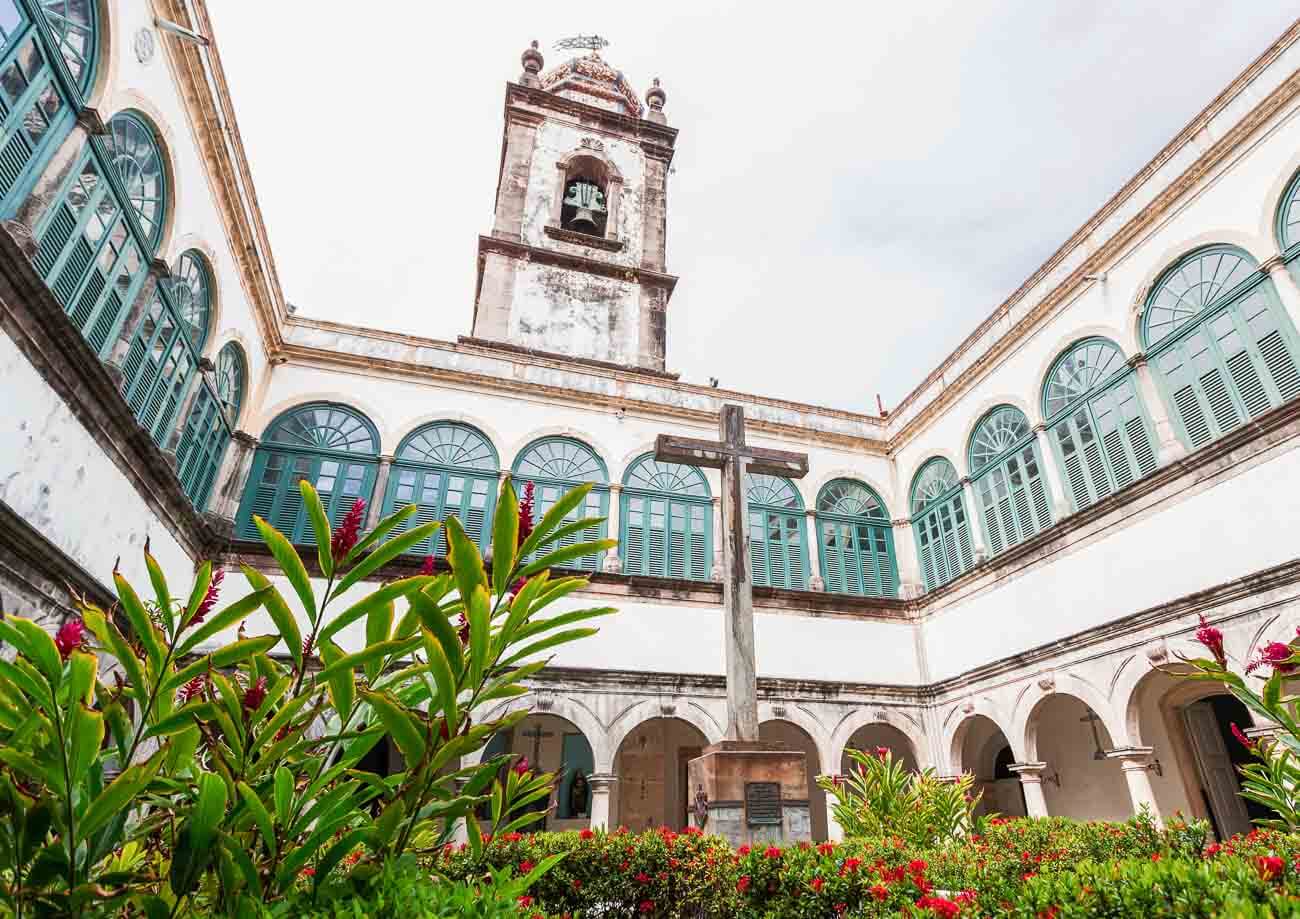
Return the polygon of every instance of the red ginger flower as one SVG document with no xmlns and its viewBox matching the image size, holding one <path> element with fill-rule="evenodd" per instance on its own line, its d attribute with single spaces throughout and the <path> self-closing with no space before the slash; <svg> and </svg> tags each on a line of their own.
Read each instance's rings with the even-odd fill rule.
<svg viewBox="0 0 1300 919">
<path fill-rule="evenodd" d="M 1230 724 L 1231 731 L 1235 739 L 1244 747 L 1249 750 L 1254 751 L 1258 745 L 1258 741 L 1248 737 L 1234 722 Z"/>
<path fill-rule="evenodd" d="M 643 900 L 639 906 L 639 911 L 643 914 L 648 914 L 654 912 L 655 906 L 654 901 L 650 900 Z"/>
<path fill-rule="evenodd" d="M 189 624 L 196 625 L 201 624 L 217 602 L 225 573 L 225 569 L 219 568 L 212 572 L 209 585 L 205 594 Z"/>
<path fill-rule="evenodd" d="M 366 509 L 365 499 L 357 498 L 339 526 L 333 533 L 331 549 L 331 553 L 335 563 L 341 563 L 357 544 Z"/>
<path fill-rule="evenodd" d="M 517 546 L 521 546 L 534 529 L 534 516 L 535 508 L 534 483 L 530 481 L 524 484 L 523 494 L 519 504 L 519 522 Z"/>
<path fill-rule="evenodd" d="M 182 705 L 197 699 L 203 698 L 206 690 L 206 679 L 205 675 L 201 675 L 195 677 L 184 685 L 178 693 L 177 702 Z"/>
<path fill-rule="evenodd" d="M 1272 880 L 1281 876 L 1285 867 L 1285 863 L 1280 857 L 1274 856 L 1261 856 L 1256 858 L 1256 867 L 1262 879 L 1266 881 Z"/>
<path fill-rule="evenodd" d="M 765 857 L 769 859 L 780 859 L 782 856 L 782 851 L 779 847 L 773 846 L 769 846 L 764 853 Z"/>
<path fill-rule="evenodd" d="M 1195 639 L 1209 650 L 1217 663 L 1221 667 L 1226 667 L 1226 655 L 1224 651 L 1223 635 L 1220 630 L 1208 624 L 1205 617 L 1202 613 L 1199 618 L 1200 625 L 1195 634 Z"/>
<path fill-rule="evenodd" d="M 522 776 L 528 774 L 530 770 L 530 765 L 526 756 L 521 756 L 512 768 L 516 774 Z"/>
<path fill-rule="evenodd" d="M 1256 658 L 1246 665 L 1246 673 L 1251 674 L 1261 666 L 1267 664 L 1273 667 L 1275 672 L 1290 673 L 1296 670 L 1297 665 L 1289 662 L 1294 652 L 1289 645 L 1279 642 L 1271 642 L 1261 648 Z"/>
<path fill-rule="evenodd" d="M 265 700 L 267 693 L 267 678 L 260 677 L 246 689 L 241 704 L 246 711 L 255 711 Z"/>
<path fill-rule="evenodd" d="M 814 892 L 820 892 L 824 883 L 823 879 L 819 877 L 815 877 L 810 881 L 810 886 Z"/>
<path fill-rule="evenodd" d="M 888 747 L 882 746 L 876 746 L 875 753 L 876 757 L 883 760 L 889 757 L 891 751 Z"/>
<path fill-rule="evenodd" d="M 743 894 L 748 890 L 751 885 L 751 876 L 745 875 L 739 878 L 736 884 L 736 887 L 739 892 Z"/>
<path fill-rule="evenodd" d="M 66 661 L 73 651 L 84 647 L 87 642 L 84 622 L 79 618 L 67 620 L 60 628 L 55 635 L 54 642 L 62 660 Z"/>
<path fill-rule="evenodd" d="M 423 560 L 419 574 L 423 576 L 430 576 L 434 574 L 435 557 L 430 553 Z"/>
</svg>

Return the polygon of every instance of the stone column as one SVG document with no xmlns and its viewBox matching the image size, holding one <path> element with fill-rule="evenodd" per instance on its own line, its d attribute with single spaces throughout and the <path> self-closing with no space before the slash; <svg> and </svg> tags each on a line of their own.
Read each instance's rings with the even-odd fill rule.
<svg viewBox="0 0 1300 919">
<path fill-rule="evenodd" d="M 899 581 L 899 597 L 905 600 L 914 599 L 923 593 L 923 581 L 919 567 L 912 521 L 908 518 L 899 518 L 891 521 L 893 541 Z"/>
<path fill-rule="evenodd" d="M 1042 785 L 1042 774 L 1048 766 L 1043 762 L 1027 762 L 1025 763 L 1014 763 L 1009 766 L 1010 771 L 1017 773 L 1021 783 L 1026 805 L 1026 809 L 1028 817 L 1045 817 L 1049 816 Z"/>
<path fill-rule="evenodd" d="M 205 385 L 204 375 L 215 371 L 212 361 L 205 357 L 199 359 L 197 367 L 197 379 L 193 381 L 187 394 L 183 400 L 174 422 L 173 428 L 164 444 L 164 454 L 175 470 L 177 467 L 177 453 L 180 443 L 184 436 L 193 407 Z"/>
<path fill-rule="evenodd" d="M 91 135 L 107 135 L 107 127 L 97 110 L 84 107 L 78 112 L 72 129 L 56 149 L 28 196 L 11 219 L 4 221 L 4 228 L 29 258 L 34 258 L 38 249 L 34 231 L 58 195 Z"/>
<path fill-rule="evenodd" d="M 982 511 L 970 477 L 961 477 L 961 483 L 965 500 L 975 565 L 983 564 L 990 556 L 983 535 Z"/>
<path fill-rule="evenodd" d="M 1161 467 L 1186 456 L 1188 451 L 1178 437 L 1147 361 L 1146 355 L 1142 353 L 1134 354 L 1127 363 L 1134 368 L 1139 390 L 1146 408 L 1155 428 L 1157 440 L 1157 459 Z"/>
<path fill-rule="evenodd" d="M 247 483 L 258 440 L 244 431 L 235 431 L 216 479 L 217 485 L 210 501 L 210 512 L 220 517 L 232 520 L 237 512 Z"/>
<path fill-rule="evenodd" d="M 606 219 L 607 223 L 606 227 L 605 238 L 612 241 L 619 239 L 617 222 L 619 214 L 622 189 L 622 182 L 621 178 L 611 176 L 607 182 L 606 195 L 607 212 Z"/>
<path fill-rule="evenodd" d="M 844 840 L 844 831 L 842 827 L 838 822 L 833 809 L 833 797 L 828 793 L 824 793 L 826 798 L 827 833 L 829 841 L 838 842 Z"/>
<path fill-rule="evenodd" d="M 1056 460 L 1056 456 L 1052 448 L 1045 424 L 1039 423 L 1033 429 L 1037 443 L 1040 463 L 1044 479 L 1047 483 L 1054 521 L 1059 521 L 1072 513 L 1072 506 L 1066 497 Z"/>
<path fill-rule="evenodd" d="M 1276 255 L 1265 262 L 1261 267 L 1267 271 L 1274 284 L 1276 291 L 1294 326 L 1300 329 L 1300 289 L 1297 285 L 1296 281 L 1288 269 L 1285 259 L 1280 255 Z"/>
<path fill-rule="evenodd" d="M 605 773 L 594 773 L 588 776 L 588 780 L 591 790 L 590 817 L 590 829 L 595 830 L 607 830 L 610 823 L 610 811 L 611 793 L 618 780 L 617 775 Z"/>
<path fill-rule="evenodd" d="M 164 260 L 154 258 L 149 261 L 148 273 L 135 299 L 129 308 L 121 325 L 117 338 L 112 345 L 105 362 L 106 368 L 120 390 L 124 389 L 126 382 L 124 369 L 132 341 L 157 292 L 158 284 L 170 278 L 170 271 Z"/>
<path fill-rule="evenodd" d="M 720 496 L 713 496 L 712 501 L 713 525 L 713 540 L 714 550 L 710 578 L 712 582 L 719 583 L 723 580 L 724 571 L 722 557 L 722 544 L 723 534 L 721 514 L 721 500 Z"/>
<path fill-rule="evenodd" d="M 614 538 L 618 538 L 621 525 L 621 484 L 609 484 L 609 507 L 608 520 L 606 524 L 607 532 Z M 623 573 L 623 567 L 620 544 L 614 551 L 606 551 L 602 564 L 602 570 L 607 573 L 618 574 Z"/>
<path fill-rule="evenodd" d="M 382 511 L 394 457 L 390 455 L 382 455 L 380 458 L 370 504 L 367 513 L 365 528 L 369 530 L 374 528 L 382 518 Z"/>
<path fill-rule="evenodd" d="M 1119 761 L 1128 787 L 1134 814 L 1138 814 L 1144 806 L 1159 826 L 1162 822 L 1158 806 L 1150 781 L 1149 772 L 1153 765 L 1152 759 L 1153 747 L 1127 747 L 1109 751 L 1105 754 L 1108 759 L 1114 759 Z"/>
<path fill-rule="evenodd" d="M 814 509 L 805 510 L 806 518 L 806 530 L 808 538 L 810 573 L 809 589 L 818 592 L 825 591 L 825 583 L 821 573 L 821 551 L 820 534 Z"/>
</svg>

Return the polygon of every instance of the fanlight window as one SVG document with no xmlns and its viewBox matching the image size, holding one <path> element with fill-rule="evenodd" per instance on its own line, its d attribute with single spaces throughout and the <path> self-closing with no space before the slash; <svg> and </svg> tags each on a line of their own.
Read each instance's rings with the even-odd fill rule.
<svg viewBox="0 0 1300 919">
<path fill-rule="evenodd" d="M 1300 172 L 1296 173 L 1283 197 L 1278 213 L 1278 225 L 1277 232 L 1279 244 L 1283 252 L 1290 252 L 1300 245 Z"/>
<path fill-rule="evenodd" d="M 303 505 L 298 482 L 304 479 L 313 482 L 333 526 L 339 523 L 357 499 L 370 500 L 377 470 L 378 436 L 370 421 L 350 407 L 332 403 L 315 403 L 288 410 L 271 423 L 256 454 L 237 524 L 237 536 L 247 539 L 260 538 L 252 516 L 258 514 L 296 543 L 312 543 L 315 539 L 311 523 Z"/>
<path fill-rule="evenodd" d="M 1138 390 L 1134 372 L 1128 367 L 1117 345 L 1105 339 L 1091 338 L 1078 342 L 1065 351 L 1049 371 L 1043 390 L 1044 416 L 1048 419 L 1049 435 L 1073 507 L 1078 511 L 1157 469 L 1154 433 Z"/>
<path fill-rule="evenodd" d="M 793 484 L 787 479 L 764 474 L 747 474 L 746 482 L 749 515 L 750 555 L 753 584 L 805 590 L 808 580 L 808 564 L 806 548 L 805 516 L 803 504 Z"/>
<path fill-rule="evenodd" d="M 924 464 L 914 478 L 911 492 L 912 522 L 917 545 L 919 566 L 927 590 L 934 590 L 973 567 L 974 561 L 970 528 L 961 485 L 955 469 L 945 458 L 935 456 Z"/>
<path fill-rule="evenodd" d="M 168 203 L 166 181 L 161 153 L 153 132 L 141 117 L 132 112 L 122 112 L 112 118 L 104 145 L 133 210 L 152 250 L 156 250 L 161 239 Z"/>
<path fill-rule="evenodd" d="M 1163 275 L 1148 301 L 1143 326 L 1151 364 L 1176 417 L 1180 437 L 1189 449 L 1196 449 L 1300 394 L 1300 364 L 1295 329 L 1281 305 L 1272 282 L 1246 253 L 1228 246 L 1211 246 L 1185 256 Z M 1177 313 L 1170 304 L 1182 305 Z"/>
<path fill-rule="evenodd" d="M 421 428 L 407 437 L 399 447 L 390 474 L 383 512 L 388 514 L 414 503 L 418 509 L 395 530 L 396 534 L 432 521 L 444 521 L 450 516 L 456 516 L 469 537 L 485 550 L 490 542 L 491 520 L 498 486 L 498 461 L 495 449 L 483 434 L 469 425 L 448 421 L 439 421 Z M 446 539 L 441 530 L 408 551 L 418 555 L 445 555 Z"/>
<path fill-rule="evenodd" d="M 987 414 L 972 434 L 969 454 L 974 488 L 977 495 L 990 555 L 995 555 L 1023 541 L 1051 525 L 1052 519 L 1046 484 L 1043 480 L 1036 439 L 1023 413 L 1011 406 L 1000 406 Z"/>
<path fill-rule="evenodd" d="M 892 597 L 897 595 L 897 575 L 893 549 L 893 538 L 888 515 L 878 496 L 863 483 L 840 478 L 823 487 L 817 502 L 817 521 L 822 577 L 829 592 Z"/>
<path fill-rule="evenodd" d="M 211 310 L 211 275 L 204 256 L 195 250 L 188 250 L 180 255 L 173 270 L 171 293 L 178 314 L 185 328 L 186 333 L 195 350 L 201 353 L 208 333 Z"/>
<path fill-rule="evenodd" d="M 625 573 L 702 580 L 710 575 L 712 546 L 712 505 L 709 487 L 702 472 L 697 467 L 657 461 L 650 453 L 634 461 L 625 475 L 622 496 L 620 545 Z"/>
<path fill-rule="evenodd" d="M 242 404 L 247 376 L 247 368 L 242 349 L 233 342 L 229 342 L 219 351 L 215 365 L 215 377 L 217 394 L 228 422 L 233 426 L 237 423 Z"/>
<path fill-rule="evenodd" d="M 608 514 L 608 478 L 604 464 L 586 444 L 567 438 L 545 438 L 528 445 L 515 461 L 513 475 L 515 489 L 522 494 L 525 484 L 530 481 L 535 485 L 535 513 L 537 520 L 552 507 L 564 493 L 579 485 L 590 482 L 594 484 L 585 501 L 564 519 L 569 523 L 583 518 L 604 517 Z M 603 523 L 546 543 L 539 551 L 544 553 L 580 542 L 602 539 L 606 530 Z M 587 571 L 597 570 L 602 557 L 590 554 L 569 563 L 572 567 Z"/>
<path fill-rule="evenodd" d="M 88 91 L 94 75 L 97 47 L 97 21 L 95 0 L 41 0 L 40 4 L 43 15 L 52 33 L 69 72 L 83 94 Z"/>
</svg>

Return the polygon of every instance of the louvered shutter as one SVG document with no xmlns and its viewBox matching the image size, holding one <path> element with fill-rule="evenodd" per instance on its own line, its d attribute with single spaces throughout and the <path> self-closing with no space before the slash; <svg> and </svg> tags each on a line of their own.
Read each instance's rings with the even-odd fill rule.
<svg viewBox="0 0 1300 919">
<path fill-rule="evenodd" d="M 689 509 L 691 526 L 690 563 L 689 577 L 700 580 L 708 579 L 710 573 L 710 536 L 712 517 L 710 506 L 691 505 Z"/>
<path fill-rule="evenodd" d="M 1286 321 L 1279 306 L 1273 301 L 1266 288 L 1259 288 L 1237 307 L 1245 328 L 1256 345 L 1261 374 L 1269 384 L 1270 405 L 1280 404 L 1300 395 L 1300 375 L 1294 350 L 1290 342 L 1292 338 L 1282 324 Z"/>
<path fill-rule="evenodd" d="M 644 515 L 645 498 L 624 493 L 623 497 L 624 509 L 624 519 L 622 545 L 625 571 L 630 574 L 644 575 L 649 573 L 646 566 L 646 557 Z"/>
<path fill-rule="evenodd" d="M 268 520 L 272 513 L 285 461 L 285 455 L 260 449 L 255 454 L 238 517 L 236 532 L 240 539 L 259 539 L 259 533 L 252 519 L 254 514 Z"/>
</svg>

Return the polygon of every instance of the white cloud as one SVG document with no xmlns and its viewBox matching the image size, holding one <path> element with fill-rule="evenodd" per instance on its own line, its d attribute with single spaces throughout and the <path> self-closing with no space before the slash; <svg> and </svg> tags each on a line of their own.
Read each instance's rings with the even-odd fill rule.
<svg viewBox="0 0 1300 919">
<path fill-rule="evenodd" d="M 683 278 L 669 306 L 669 366 L 694 382 L 716 375 L 729 387 L 846 408 L 874 409 L 876 391 L 894 404 L 1292 21 L 1286 4 L 1036 2 L 805 4 L 704 3 L 608 4 L 573 15 L 535 4 L 386 4 L 380 16 L 323 16 L 317 3 L 216 4 L 214 23 L 286 296 L 307 315 L 451 339 L 468 331 L 472 313 L 475 237 L 489 228 L 500 152 L 504 82 L 519 75 L 518 53 L 535 37 L 552 65 L 565 57 L 549 46 L 563 35 L 596 31 L 614 40 L 604 55 L 642 91 L 654 75 L 664 80 L 669 122 L 681 131 L 669 193 L 668 268 Z"/>
</svg>

